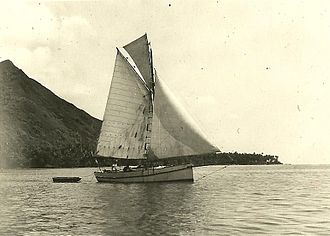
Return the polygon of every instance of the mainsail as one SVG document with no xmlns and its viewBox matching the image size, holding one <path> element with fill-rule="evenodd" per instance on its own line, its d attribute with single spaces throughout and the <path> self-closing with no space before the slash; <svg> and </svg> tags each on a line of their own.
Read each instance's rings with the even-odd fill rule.
<svg viewBox="0 0 330 236">
<path fill-rule="evenodd" d="M 162 81 L 157 77 L 157 73 L 155 73 L 156 78 L 154 108 L 151 139 L 151 147 L 153 154 L 160 158 L 165 158 L 178 156 L 195 155 L 220 151 L 217 147 L 208 142 L 206 138 L 193 120 L 182 106 L 174 98 L 170 91 Z"/>
<path fill-rule="evenodd" d="M 151 158 L 165 158 L 179 156 L 193 155 L 216 152 L 220 150 L 209 142 L 184 109 L 174 98 L 163 82 L 159 79 L 153 69 L 151 52 L 146 34 L 121 49 L 117 50 L 115 66 L 102 126 L 97 148 L 97 154 L 101 156 L 105 156 L 117 158 L 140 159 Z"/>
<path fill-rule="evenodd" d="M 149 109 L 151 102 L 149 92 L 134 65 L 129 62 L 130 58 L 124 56 L 120 50 L 117 50 L 114 71 L 103 121 L 100 135 L 97 147 L 97 154 L 101 156 L 106 156 L 118 158 L 141 159 L 145 159 L 146 149 L 146 139 L 148 131 L 147 128 L 149 113 Z"/>
</svg>

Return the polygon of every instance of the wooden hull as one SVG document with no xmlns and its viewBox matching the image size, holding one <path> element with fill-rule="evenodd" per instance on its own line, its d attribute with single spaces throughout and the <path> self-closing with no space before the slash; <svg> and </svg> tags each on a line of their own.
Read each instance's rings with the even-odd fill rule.
<svg viewBox="0 0 330 236">
<path fill-rule="evenodd" d="M 159 169 L 155 168 L 143 169 L 139 169 L 127 172 L 119 171 L 113 171 L 93 172 L 98 182 L 121 183 L 136 183 L 159 182 L 182 181 L 193 181 L 193 174 L 192 165 L 180 165 L 178 166 L 165 167 Z"/>
</svg>

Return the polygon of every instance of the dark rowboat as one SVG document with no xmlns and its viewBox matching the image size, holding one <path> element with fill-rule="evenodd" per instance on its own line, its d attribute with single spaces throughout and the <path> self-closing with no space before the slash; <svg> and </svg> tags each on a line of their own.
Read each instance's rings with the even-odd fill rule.
<svg viewBox="0 0 330 236">
<path fill-rule="evenodd" d="M 58 183 L 76 183 L 80 181 L 82 179 L 79 177 L 53 177 L 53 182 Z"/>
</svg>

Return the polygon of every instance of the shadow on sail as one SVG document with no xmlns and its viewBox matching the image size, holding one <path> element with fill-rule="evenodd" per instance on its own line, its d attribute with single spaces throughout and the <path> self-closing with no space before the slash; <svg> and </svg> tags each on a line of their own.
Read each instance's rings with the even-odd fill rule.
<svg viewBox="0 0 330 236">
<path fill-rule="evenodd" d="M 100 182 L 123 182 L 128 183 L 147 182 L 182 181 L 193 181 L 193 170 L 191 164 L 164 166 L 156 166 L 157 160 L 175 157 L 183 157 L 211 153 L 215 153 L 220 150 L 210 143 L 182 106 L 178 103 L 162 81 L 158 77 L 156 71 L 153 67 L 152 50 L 146 34 L 121 48 L 117 48 L 117 52 L 112 80 L 97 147 L 97 157 L 107 157 L 117 159 L 140 160 L 140 165 L 132 169 L 128 164 L 123 168 L 114 167 L 109 170 L 95 172 L 96 179 Z"/>
</svg>

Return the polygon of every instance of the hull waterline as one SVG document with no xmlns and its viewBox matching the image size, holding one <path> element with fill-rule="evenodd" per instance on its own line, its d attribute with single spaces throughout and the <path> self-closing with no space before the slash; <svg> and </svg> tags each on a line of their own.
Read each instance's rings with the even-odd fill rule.
<svg viewBox="0 0 330 236">
<path fill-rule="evenodd" d="M 192 165 L 180 165 L 178 166 L 174 166 L 162 168 L 158 168 L 138 169 L 131 171 L 126 172 L 120 171 L 111 171 L 93 172 L 98 182 L 119 183 L 137 183 L 160 182 L 186 181 L 193 182 L 193 174 Z"/>
</svg>

